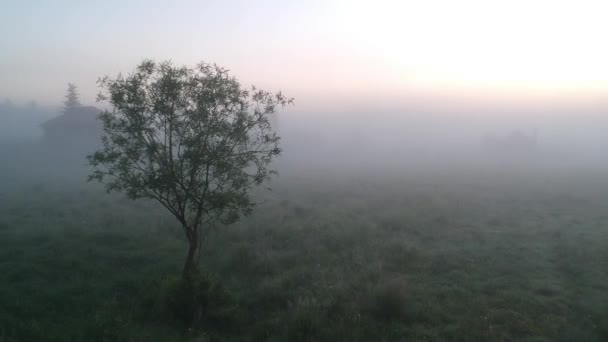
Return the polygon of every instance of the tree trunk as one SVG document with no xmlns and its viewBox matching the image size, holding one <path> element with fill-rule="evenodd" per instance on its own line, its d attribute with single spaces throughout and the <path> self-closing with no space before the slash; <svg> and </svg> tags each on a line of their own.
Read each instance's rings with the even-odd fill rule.
<svg viewBox="0 0 608 342">
<path fill-rule="evenodd" d="M 189 247 L 184 266 L 182 273 L 182 280 L 187 281 L 191 279 L 191 277 L 197 270 L 198 265 L 197 254 L 199 247 L 198 236 L 197 231 L 189 240 Z"/>
</svg>

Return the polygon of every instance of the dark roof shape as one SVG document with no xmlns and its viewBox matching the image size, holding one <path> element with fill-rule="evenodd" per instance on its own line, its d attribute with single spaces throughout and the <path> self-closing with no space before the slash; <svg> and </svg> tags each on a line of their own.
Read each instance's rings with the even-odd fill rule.
<svg viewBox="0 0 608 342">
<path fill-rule="evenodd" d="M 101 127 L 97 117 L 101 110 L 92 106 L 80 106 L 72 109 L 59 116 L 58 116 L 47 121 L 42 124 L 43 129 L 47 130 L 62 129 L 69 129 L 89 127 Z"/>
</svg>

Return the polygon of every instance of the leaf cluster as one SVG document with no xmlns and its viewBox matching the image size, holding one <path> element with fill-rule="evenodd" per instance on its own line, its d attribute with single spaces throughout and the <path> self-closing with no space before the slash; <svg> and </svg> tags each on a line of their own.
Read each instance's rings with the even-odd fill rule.
<svg viewBox="0 0 608 342">
<path fill-rule="evenodd" d="M 273 130 L 270 119 L 278 106 L 284 106 L 293 101 L 280 93 L 272 93 L 254 88 L 246 89 L 225 69 L 216 65 L 201 63 L 194 68 L 174 66 L 171 62 L 156 63 L 147 59 L 139 65 L 134 72 L 114 78 L 104 77 L 98 81 L 101 91 L 97 100 L 110 102 L 111 108 L 99 114 L 104 130 L 101 149 L 87 157 L 94 170 L 89 179 L 104 182 L 107 190 L 123 192 L 132 199 L 143 198 L 155 199 L 177 217 L 184 227 L 196 227 L 206 222 L 233 223 L 240 215 L 249 213 L 255 204 L 249 194 L 252 187 L 268 181 L 276 172 L 270 166 L 272 160 L 281 153 L 280 138 Z"/>
</svg>

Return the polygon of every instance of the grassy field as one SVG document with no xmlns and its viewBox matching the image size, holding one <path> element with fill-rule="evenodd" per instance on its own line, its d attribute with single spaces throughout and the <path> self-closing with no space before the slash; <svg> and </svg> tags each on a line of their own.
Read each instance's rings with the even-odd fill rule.
<svg viewBox="0 0 608 342">
<path fill-rule="evenodd" d="M 302 173 L 298 176 L 284 172 L 271 191 L 257 196 L 262 203 L 252 216 L 233 226 L 214 228 L 205 245 L 202 262 L 212 281 L 223 285 L 232 299 L 219 318 L 198 334 L 184 332 L 146 305 L 151 295 L 180 270 L 186 247 L 179 228 L 155 203 L 129 201 L 76 178 L 36 178 L 6 182 L 0 189 L 0 341 L 435 341 L 608 341 L 608 184 L 598 175 L 511 176 L 508 180 L 473 175 L 379 176 Z"/>
</svg>

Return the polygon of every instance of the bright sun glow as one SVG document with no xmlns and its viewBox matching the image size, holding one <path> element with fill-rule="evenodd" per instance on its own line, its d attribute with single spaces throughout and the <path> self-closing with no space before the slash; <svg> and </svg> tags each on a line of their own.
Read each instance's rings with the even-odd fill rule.
<svg viewBox="0 0 608 342">
<path fill-rule="evenodd" d="M 332 9 L 335 29 L 340 36 L 347 40 L 350 47 L 387 65 L 403 78 L 416 83 L 442 87 L 481 88 L 487 87 L 522 90 L 598 90 L 608 85 L 608 45 L 605 40 L 608 29 L 608 1 L 578 0 L 468 0 L 368 1 L 336 0 Z"/>
</svg>

